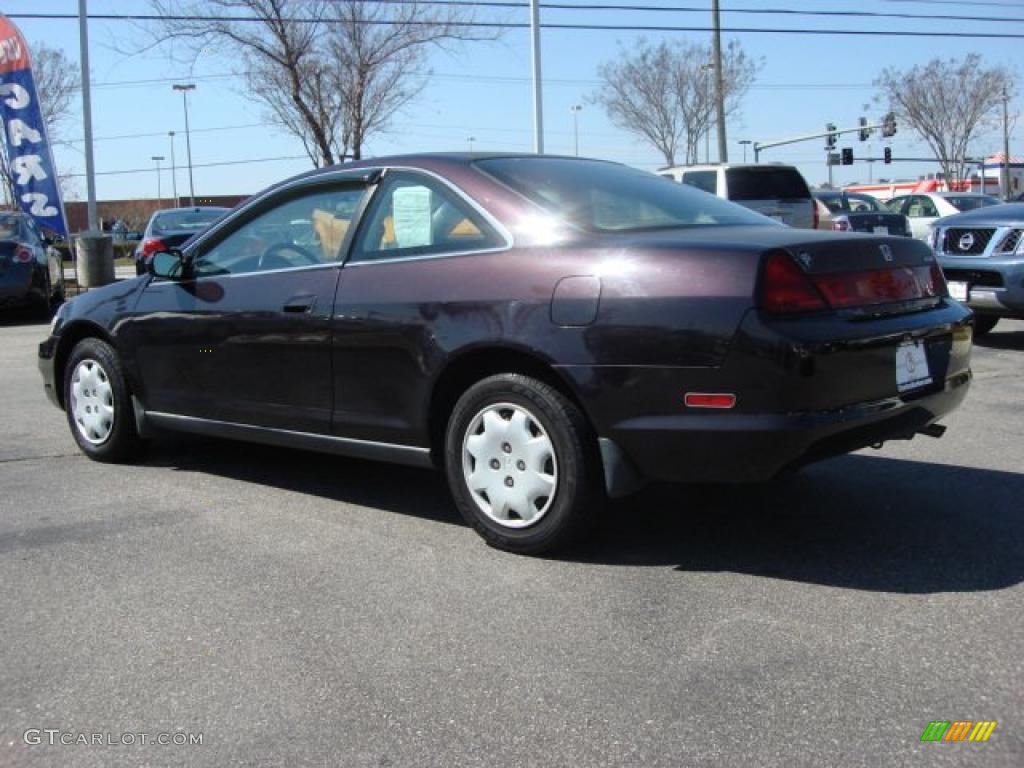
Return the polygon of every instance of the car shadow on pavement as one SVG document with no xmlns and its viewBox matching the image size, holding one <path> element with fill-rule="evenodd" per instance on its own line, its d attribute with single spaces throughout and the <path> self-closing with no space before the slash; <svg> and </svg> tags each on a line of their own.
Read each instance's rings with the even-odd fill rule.
<svg viewBox="0 0 1024 768">
<path fill-rule="evenodd" d="M 639 565 L 673 565 L 680 572 L 732 572 L 863 590 L 904 593 L 996 590 L 1024 581 L 1024 474 L 852 454 L 810 467 L 789 480 L 752 486 L 658 486 L 611 505 L 592 538 L 571 554 L 575 560 L 608 564 Z"/>
<path fill-rule="evenodd" d="M 1024 351 L 1024 331 L 1008 331 L 1000 332 L 998 329 L 988 334 L 974 339 L 974 344 L 979 347 L 990 349 L 1020 351 Z"/>
<path fill-rule="evenodd" d="M 200 472 L 356 505 L 361 505 L 449 524 L 464 525 L 463 520 L 451 501 L 443 474 L 430 470 L 297 450 L 183 435 L 163 435 L 151 445 L 143 463 L 150 466 L 163 466 L 184 471 Z"/>
<path fill-rule="evenodd" d="M 39 325 L 43 328 L 50 320 L 50 316 L 44 317 L 40 309 L 24 308 L 19 307 L 17 308 L 5 308 L 0 311 L 0 327 L 9 327 L 35 325 Z"/>
</svg>

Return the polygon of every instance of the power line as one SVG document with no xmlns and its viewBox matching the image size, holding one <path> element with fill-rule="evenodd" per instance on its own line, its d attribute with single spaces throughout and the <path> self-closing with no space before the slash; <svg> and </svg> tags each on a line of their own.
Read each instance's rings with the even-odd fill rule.
<svg viewBox="0 0 1024 768">
<path fill-rule="evenodd" d="M 894 18 L 916 20 L 937 20 L 1024 23 L 1024 18 L 1017 17 L 953 15 L 943 14 L 918 14 L 906 12 L 863 11 L 845 10 L 798 10 L 786 8 L 722 8 L 722 14 L 774 15 L 820 17 L 872 18 Z M 650 5 L 626 4 L 573 4 L 544 2 L 542 10 L 596 11 L 674 13 L 689 13 L 706 14 L 709 10 L 706 6 Z M 451 6 L 524 9 L 530 7 L 526 3 L 507 0 L 435 0 L 434 5 Z M 389 5 L 410 5 L 421 4 L 419 0 L 374 0 L 375 3 Z"/>
<path fill-rule="evenodd" d="M 1024 39 L 1024 33 L 1001 33 L 997 32 L 860 30 L 788 28 L 722 27 L 721 32 L 733 34 L 787 34 L 821 36 L 984 39 Z M 541 22 L 541 28 L 579 31 L 648 32 L 691 32 L 708 33 L 713 30 L 707 26 L 627 25 L 581 24 Z M 88 14 L 89 19 L 100 21 L 183 21 L 264 22 L 270 19 L 256 16 L 208 16 L 136 14 Z M 491 22 L 465 21 L 454 25 L 463 28 L 514 29 L 529 29 L 530 25 L 524 22 Z M 15 19 L 58 20 L 78 20 L 78 14 L 56 13 L 17 13 L 7 15 Z M 407 21 L 377 20 L 356 23 L 372 26 L 433 26 L 436 22 L 411 20 Z M 291 18 L 292 23 L 324 23 L 323 20 L 310 18 Z"/>
<path fill-rule="evenodd" d="M 284 156 L 264 158 L 257 158 L 241 160 L 225 161 L 207 163 L 193 164 L 192 168 L 203 168 L 240 165 L 245 164 L 283 161 L 304 160 L 309 160 L 308 155 L 296 155 L 292 156 Z M 94 175 L 125 175 L 145 173 L 153 173 L 153 167 L 144 168 L 130 169 L 108 171 L 97 171 Z M 81 173 L 65 174 L 71 177 L 81 177 L 85 175 Z"/>
<path fill-rule="evenodd" d="M 94 137 L 92 141 L 107 141 L 142 138 L 163 137 L 167 137 L 168 131 L 161 131 L 159 132 L 153 132 L 101 137 Z M 190 133 L 200 133 L 221 131 L 228 130 L 240 130 L 259 127 L 274 127 L 264 123 L 247 124 L 230 126 L 222 126 L 202 128 L 192 128 Z M 73 139 L 53 142 L 58 145 L 71 145 L 84 143 L 84 139 Z"/>
</svg>

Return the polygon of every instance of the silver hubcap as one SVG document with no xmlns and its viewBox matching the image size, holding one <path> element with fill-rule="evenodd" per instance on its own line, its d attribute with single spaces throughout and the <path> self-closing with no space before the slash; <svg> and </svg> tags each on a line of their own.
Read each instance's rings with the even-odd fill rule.
<svg viewBox="0 0 1024 768">
<path fill-rule="evenodd" d="M 102 444 L 109 438 L 114 422 L 115 414 L 112 389 L 108 375 L 99 363 L 91 359 L 81 360 L 74 370 L 71 383 L 70 402 L 71 412 L 80 435 L 90 443 L 96 445 Z"/>
<path fill-rule="evenodd" d="M 525 528 L 538 522 L 546 513 L 554 500 L 558 479 L 557 461 L 552 442 L 536 417 L 520 405 L 499 402 L 483 408 L 473 419 L 464 437 L 462 455 L 464 478 L 475 503 L 494 522 L 509 528 Z"/>
</svg>

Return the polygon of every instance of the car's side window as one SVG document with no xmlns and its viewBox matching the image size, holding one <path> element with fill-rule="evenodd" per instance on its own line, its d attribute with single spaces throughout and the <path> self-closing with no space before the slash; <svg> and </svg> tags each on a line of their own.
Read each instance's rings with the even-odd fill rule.
<svg viewBox="0 0 1024 768">
<path fill-rule="evenodd" d="M 343 186 L 318 187 L 284 199 L 246 222 L 225 237 L 204 248 L 197 254 L 193 267 L 195 276 L 230 275 L 335 263 L 341 259 L 340 249 L 365 192 L 363 184 L 348 184 Z"/>
<path fill-rule="evenodd" d="M 934 201 L 926 197 L 920 197 L 921 205 L 921 212 L 919 215 L 923 217 L 938 217 L 938 211 Z"/>
<path fill-rule="evenodd" d="M 402 257 L 451 253 L 498 248 L 505 244 L 503 239 L 472 206 L 441 184 L 420 174 L 392 173 L 385 178 L 360 229 L 353 251 L 352 261 L 370 261 Z"/>
<path fill-rule="evenodd" d="M 908 217 L 915 218 L 923 216 L 922 198 L 917 196 L 911 196 L 908 200 L 906 207 L 906 214 Z"/>
<path fill-rule="evenodd" d="M 683 173 L 682 183 L 688 185 L 692 186 L 712 194 L 716 194 L 717 178 L 717 171 L 712 170 L 708 171 L 694 171 Z"/>
</svg>

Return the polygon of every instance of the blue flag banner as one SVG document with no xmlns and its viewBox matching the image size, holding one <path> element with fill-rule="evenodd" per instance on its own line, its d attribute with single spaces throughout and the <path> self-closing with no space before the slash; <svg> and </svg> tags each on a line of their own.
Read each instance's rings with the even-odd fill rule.
<svg viewBox="0 0 1024 768">
<path fill-rule="evenodd" d="M 0 112 L 6 145 L 6 158 L 17 204 L 43 228 L 66 237 L 68 233 L 55 168 L 31 68 L 29 49 L 24 38 L 13 22 L 0 13 Z"/>
</svg>

